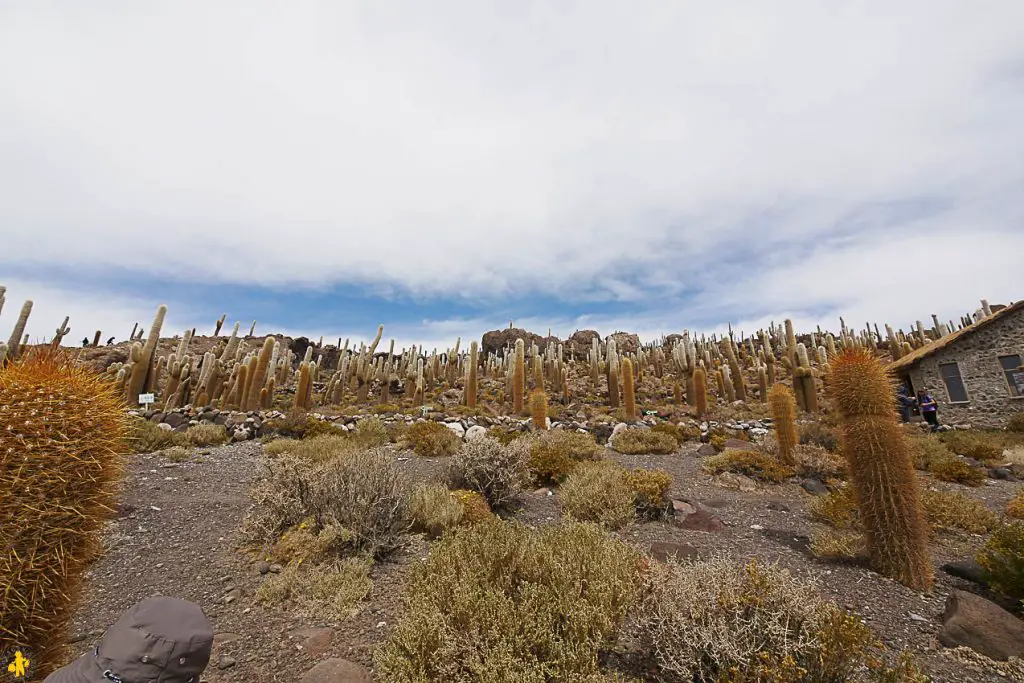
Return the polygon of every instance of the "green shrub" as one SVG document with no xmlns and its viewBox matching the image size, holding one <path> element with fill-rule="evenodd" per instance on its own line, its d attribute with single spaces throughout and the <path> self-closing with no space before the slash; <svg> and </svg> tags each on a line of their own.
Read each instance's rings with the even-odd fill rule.
<svg viewBox="0 0 1024 683">
<path fill-rule="evenodd" d="M 682 565 L 674 560 L 651 567 L 646 586 L 647 590 L 634 619 L 635 636 L 656 663 L 662 680 L 685 681 L 847 681 L 868 663 L 881 646 L 861 620 L 817 596 L 814 585 L 797 579 L 777 565 L 762 565 L 753 560 L 745 565 L 724 556 Z"/>
<path fill-rule="evenodd" d="M 405 595 L 406 610 L 387 642 L 374 654 L 378 677 L 388 683 L 495 681 L 537 683 L 549 681 L 584 681 L 598 673 L 598 651 L 607 646 L 637 597 L 639 555 L 626 545 L 607 536 L 592 524 L 566 523 L 530 529 L 520 524 L 495 520 L 456 532 L 436 545 L 425 562 L 415 565 Z"/>
<path fill-rule="evenodd" d="M 199 447 L 204 447 L 225 444 L 228 440 L 227 430 L 223 426 L 212 423 L 203 422 L 203 423 L 189 427 L 185 433 L 185 438 L 191 445 Z"/>
<path fill-rule="evenodd" d="M 672 483 L 672 478 L 668 473 L 661 469 L 650 470 L 646 469 L 625 470 L 623 477 L 628 488 L 632 491 L 634 498 L 633 502 L 637 513 L 640 517 L 648 519 L 656 519 L 666 516 L 671 507 L 668 497 L 668 491 Z"/>
<path fill-rule="evenodd" d="M 389 432 L 383 421 L 376 417 L 362 418 L 356 422 L 355 430 L 352 432 L 352 436 L 357 442 L 366 447 L 374 447 L 383 446 L 391 442 L 391 437 Z"/>
<path fill-rule="evenodd" d="M 464 442 L 453 456 L 448 469 L 449 483 L 454 488 L 462 488 L 478 492 L 483 495 L 491 507 L 500 508 L 508 505 L 520 497 L 530 478 L 530 444 L 526 441 L 513 441 L 506 445 L 493 438 L 487 437 Z"/>
<path fill-rule="evenodd" d="M 188 441 L 184 433 L 162 428 L 157 424 L 141 418 L 136 418 L 131 421 L 129 440 L 134 453 L 149 453 L 177 446 L 189 446 Z"/>
<path fill-rule="evenodd" d="M 986 572 L 989 583 L 996 591 L 1016 602 L 1024 599 L 1024 522 L 1016 521 L 999 526 L 992 534 L 977 556 L 977 560 Z"/>
<path fill-rule="evenodd" d="M 1016 494 L 1008 503 L 1005 510 L 1006 516 L 1015 519 L 1024 519 L 1024 488 L 1020 488 Z"/>
<path fill-rule="evenodd" d="M 794 471 L 784 466 L 774 459 L 758 451 L 735 450 L 731 449 L 724 452 L 706 458 L 702 467 L 711 474 L 719 474 L 727 471 L 745 475 L 758 481 L 776 483 L 786 480 L 794 475 Z"/>
<path fill-rule="evenodd" d="M 674 453 L 678 448 L 677 439 L 666 433 L 645 428 L 629 427 L 622 430 L 609 441 L 609 445 L 619 453 L 628 454 L 667 454 Z"/>
<path fill-rule="evenodd" d="M 619 529 L 633 519 L 635 512 L 634 493 L 627 483 L 624 470 L 611 461 L 595 461 L 581 464 L 573 469 L 560 487 L 560 494 L 564 511 L 574 519 L 587 522 L 594 522 L 611 529 Z"/>
<path fill-rule="evenodd" d="M 951 457 L 944 460 L 932 462 L 930 471 L 938 480 L 972 486 L 981 486 L 987 477 L 986 471 L 980 468 L 974 467 L 957 457 Z"/>
<path fill-rule="evenodd" d="M 453 431 L 441 423 L 429 421 L 413 423 L 403 436 L 404 440 L 416 454 L 425 457 L 440 457 L 449 456 L 455 453 L 462 441 Z"/>
<path fill-rule="evenodd" d="M 531 437 L 529 441 L 530 453 L 530 468 L 537 483 L 542 484 L 556 483 L 564 480 L 576 463 L 596 459 L 600 456 L 601 451 L 592 434 L 563 430 L 548 430 Z"/>
</svg>

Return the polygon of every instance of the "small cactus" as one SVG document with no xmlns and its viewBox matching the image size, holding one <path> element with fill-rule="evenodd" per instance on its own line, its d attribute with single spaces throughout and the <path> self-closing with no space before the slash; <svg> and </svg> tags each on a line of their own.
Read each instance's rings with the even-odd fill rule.
<svg viewBox="0 0 1024 683">
<path fill-rule="evenodd" d="M 782 384 L 775 384 L 768 393 L 772 418 L 775 427 L 779 450 L 779 459 L 785 465 L 795 465 L 794 453 L 798 440 L 795 422 L 796 414 L 796 403 L 793 392 L 786 386 Z"/>
<path fill-rule="evenodd" d="M 540 430 L 547 430 L 548 408 L 548 401 L 546 393 L 543 389 L 536 389 L 531 393 L 530 400 L 531 420 L 535 429 Z"/>
</svg>

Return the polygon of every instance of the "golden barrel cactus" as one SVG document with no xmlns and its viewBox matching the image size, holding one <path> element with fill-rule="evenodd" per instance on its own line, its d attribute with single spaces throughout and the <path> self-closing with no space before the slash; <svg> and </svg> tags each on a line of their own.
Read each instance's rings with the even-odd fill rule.
<svg viewBox="0 0 1024 683">
<path fill-rule="evenodd" d="M 102 523 L 113 514 L 116 490 L 127 451 L 128 419 L 122 397 L 113 383 L 77 366 L 59 350 L 41 347 L 0 371 L 0 567 L 0 653 L 18 647 L 30 647 L 34 653 L 33 672 L 41 680 L 60 665 L 74 599 L 86 565 L 97 554 Z"/>
</svg>

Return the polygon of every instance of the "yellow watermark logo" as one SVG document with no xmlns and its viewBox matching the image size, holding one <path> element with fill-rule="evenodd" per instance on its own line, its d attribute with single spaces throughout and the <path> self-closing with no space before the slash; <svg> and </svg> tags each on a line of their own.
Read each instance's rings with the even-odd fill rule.
<svg viewBox="0 0 1024 683">
<path fill-rule="evenodd" d="M 14 655 L 13 661 L 10 662 L 7 667 L 7 672 L 13 674 L 15 679 L 24 678 L 27 676 L 27 671 L 31 662 L 20 650 L 17 650 Z"/>
</svg>

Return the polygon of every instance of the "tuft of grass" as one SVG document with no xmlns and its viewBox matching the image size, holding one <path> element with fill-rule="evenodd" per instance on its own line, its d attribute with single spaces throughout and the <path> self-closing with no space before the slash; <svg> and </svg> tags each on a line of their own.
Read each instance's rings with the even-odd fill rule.
<svg viewBox="0 0 1024 683">
<path fill-rule="evenodd" d="M 344 433 L 337 435 L 324 435 L 301 440 L 288 438 L 277 439 L 264 445 L 264 452 L 270 455 L 281 455 L 286 453 L 310 462 L 317 463 L 324 462 L 340 455 L 358 450 L 361 446 L 353 439 Z"/>
<path fill-rule="evenodd" d="M 594 522 L 613 530 L 621 528 L 634 518 L 635 512 L 635 494 L 626 481 L 622 468 L 610 461 L 598 461 L 579 464 L 561 485 L 560 492 L 563 508 L 568 515 L 577 520 L 587 522 Z"/>
<path fill-rule="evenodd" d="M 650 470 L 646 469 L 625 470 L 622 475 L 627 486 L 634 494 L 634 505 L 639 516 L 649 519 L 657 519 L 665 516 L 670 508 L 668 497 L 668 490 L 672 483 L 672 477 L 665 471 L 661 469 Z"/>
<path fill-rule="evenodd" d="M 839 437 L 838 430 L 834 427 L 819 421 L 806 422 L 801 426 L 799 434 L 799 443 L 803 445 L 811 445 L 819 447 L 831 453 L 837 453 L 839 449 Z"/>
<path fill-rule="evenodd" d="M 640 557 L 636 551 L 590 524 L 565 523 L 532 529 L 518 523 L 494 520 L 461 530 L 439 541 L 425 561 L 414 566 L 404 598 L 406 610 L 388 640 L 374 653 L 378 677 L 390 683 L 410 683 L 422 681 L 588 681 L 598 674 L 598 652 L 608 646 L 638 594 Z"/>
<path fill-rule="evenodd" d="M 430 538 L 436 538 L 440 536 L 447 530 L 455 527 L 461 522 L 463 514 L 463 507 L 447 488 L 438 484 L 421 484 L 411 490 L 409 507 L 414 531 L 425 532 Z"/>
<path fill-rule="evenodd" d="M 922 434 L 915 431 L 909 433 L 908 439 L 913 457 L 915 469 L 925 471 L 930 471 L 933 465 L 955 458 L 954 454 L 935 434 Z"/>
<path fill-rule="evenodd" d="M 1024 519 L 1024 488 L 1020 488 L 1014 497 L 1007 505 L 1005 511 L 1006 516 L 1015 519 Z"/>
<path fill-rule="evenodd" d="M 922 495 L 922 502 L 929 522 L 933 530 L 955 529 L 977 534 L 985 534 L 997 525 L 999 518 L 980 501 L 958 492 L 923 490 Z"/>
<path fill-rule="evenodd" d="M 453 431 L 440 422 L 426 421 L 412 424 L 402 438 L 416 454 L 425 457 L 444 457 L 453 455 L 461 445 L 462 441 Z"/>
<path fill-rule="evenodd" d="M 186 440 L 192 445 L 198 447 L 205 447 L 225 444 L 228 440 L 227 430 L 223 426 L 212 423 L 203 422 L 189 427 L 184 435 Z"/>
<path fill-rule="evenodd" d="M 745 475 L 760 482 L 779 483 L 793 476 L 795 471 L 786 467 L 777 461 L 761 452 L 750 450 L 735 450 L 731 449 L 706 458 L 702 467 L 711 474 L 719 474 L 726 471 Z"/>
<path fill-rule="evenodd" d="M 832 561 L 848 561 L 865 559 L 867 555 L 866 542 L 861 532 L 840 531 L 831 529 L 812 534 L 810 545 L 811 554 L 820 559 Z"/>
<path fill-rule="evenodd" d="M 157 424 L 141 418 L 136 418 L 131 421 L 129 431 L 129 442 L 134 453 L 150 453 L 177 446 L 185 447 L 189 444 L 185 434 L 162 428 Z"/>
<path fill-rule="evenodd" d="M 651 431 L 667 434 L 673 438 L 679 446 L 687 442 L 699 439 L 700 433 L 699 429 L 695 428 L 691 428 L 666 422 L 656 424 L 651 427 Z"/>
<path fill-rule="evenodd" d="M 981 468 L 973 467 L 966 462 L 954 456 L 946 459 L 931 463 L 930 471 L 938 480 L 975 487 L 982 485 L 987 477 L 987 473 Z"/>
<path fill-rule="evenodd" d="M 987 463 L 998 461 L 1002 458 L 1004 448 L 1012 445 L 1012 439 L 1008 434 L 1004 433 L 976 430 L 953 430 L 941 434 L 940 438 L 954 453 L 968 457 Z"/>
<path fill-rule="evenodd" d="M 391 442 L 391 435 L 383 421 L 376 417 L 362 418 L 356 422 L 355 430 L 352 433 L 352 438 L 362 446 L 369 448 L 383 446 Z"/>
<path fill-rule="evenodd" d="M 976 560 L 985 569 L 989 583 L 997 592 L 1019 603 L 1024 597 L 1024 522 L 1014 521 L 999 526 L 991 535 L 985 545 L 977 555 Z"/>
<path fill-rule="evenodd" d="M 678 448 L 678 443 L 675 437 L 666 433 L 646 428 L 630 427 L 622 430 L 609 441 L 609 445 L 616 451 L 623 454 L 667 454 L 674 453 Z"/>
<path fill-rule="evenodd" d="M 269 420 L 264 423 L 268 429 L 283 437 L 298 439 L 314 438 L 319 436 L 332 435 L 340 435 L 346 432 L 331 422 L 313 417 L 301 409 L 292 409 L 282 418 Z"/>
<path fill-rule="evenodd" d="M 345 620 L 358 612 L 358 605 L 369 593 L 373 585 L 368 572 L 373 562 L 365 558 L 352 557 L 343 559 L 337 562 L 320 565 L 306 564 L 299 562 L 290 564 L 277 574 L 268 574 L 257 589 L 255 596 L 257 602 L 270 605 L 279 605 L 288 601 L 294 602 L 299 609 L 315 618 L 338 620 Z"/>
</svg>

